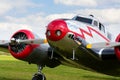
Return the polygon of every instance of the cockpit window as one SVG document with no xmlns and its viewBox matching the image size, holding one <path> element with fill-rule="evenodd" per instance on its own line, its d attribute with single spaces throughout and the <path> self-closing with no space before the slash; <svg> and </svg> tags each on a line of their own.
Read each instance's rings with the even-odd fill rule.
<svg viewBox="0 0 120 80">
<path fill-rule="evenodd" d="M 96 27 L 101 31 L 105 33 L 106 32 L 105 29 L 104 25 L 100 23 L 97 19 L 95 19 L 93 15 L 90 15 L 90 17 L 86 17 L 76 16 L 71 19 L 75 20 L 85 23 L 92 25 L 94 27 Z"/>
<path fill-rule="evenodd" d="M 92 19 L 82 17 L 76 16 L 78 17 L 74 18 L 75 20 L 86 23 L 91 24 L 92 24 Z"/>
</svg>

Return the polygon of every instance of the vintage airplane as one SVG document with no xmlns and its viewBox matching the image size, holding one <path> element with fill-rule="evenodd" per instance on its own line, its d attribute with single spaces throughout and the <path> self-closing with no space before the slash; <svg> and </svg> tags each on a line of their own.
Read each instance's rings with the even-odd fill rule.
<svg viewBox="0 0 120 80">
<path fill-rule="evenodd" d="M 60 65 L 65 65 L 88 70 L 116 76 L 120 76 L 120 33 L 116 34 L 115 33 L 116 37 L 114 40 L 112 36 L 113 36 L 112 32 L 107 31 L 106 27 L 97 19 L 92 15 L 88 16 L 78 15 L 71 19 L 58 19 L 54 20 L 47 25 L 46 34 L 46 38 L 44 39 L 39 38 L 37 35 L 32 32 L 28 30 L 20 30 L 15 33 L 11 38 L 10 41 L 1 40 L 0 43 L 0 47 L 3 48 L 8 49 L 11 54 L 11 55 L 20 60 L 26 61 L 30 64 L 37 64 L 38 66 L 38 71 L 31 80 L 44 80 L 46 79 L 45 75 L 41 72 L 43 68 L 43 67 L 47 66 L 48 67 L 53 68 Z M 119 26 L 118 29 L 120 30 Z"/>
</svg>

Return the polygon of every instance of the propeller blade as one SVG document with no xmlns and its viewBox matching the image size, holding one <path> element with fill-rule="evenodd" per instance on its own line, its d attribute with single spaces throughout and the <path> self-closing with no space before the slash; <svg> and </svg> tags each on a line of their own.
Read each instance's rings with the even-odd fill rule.
<svg viewBox="0 0 120 80">
<path fill-rule="evenodd" d="M 47 40 L 45 39 L 31 39 L 27 40 L 26 38 L 26 40 L 22 40 L 18 39 L 19 40 L 15 40 L 15 42 L 20 43 L 33 44 L 42 44 L 47 43 Z M 14 42 L 13 40 L 12 42 Z"/>
</svg>

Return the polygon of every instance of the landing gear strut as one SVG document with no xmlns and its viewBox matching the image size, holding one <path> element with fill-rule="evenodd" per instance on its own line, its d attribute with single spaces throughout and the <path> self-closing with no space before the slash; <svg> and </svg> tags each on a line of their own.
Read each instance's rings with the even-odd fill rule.
<svg viewBox="0 0 120 80">
<path fill-rule="evenodd" d="M 46 79 L 45 75 L 41 72 L 43 68 L 43 66 L 39 66 L 38 64 L 38 72 L 34 74 L 34 75 L 32 79 L 33 80 L 46 80 Z"/>
</svg>

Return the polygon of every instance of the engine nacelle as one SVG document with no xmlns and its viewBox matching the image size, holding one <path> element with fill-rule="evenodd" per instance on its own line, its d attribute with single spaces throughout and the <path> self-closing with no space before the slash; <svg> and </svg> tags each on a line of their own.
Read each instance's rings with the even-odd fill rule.
<svg viewBox="0 0 120 80">
<path fill-rule="evenodd" d="M 120 46 L 116 47 L 115 48 L 115 52 L 118 59 L 120 60 Z M 119 34 L 116 39 L 116 42 L 120 42 L 120 34 Z"/>
<path fill-rule="evenodd" d="M 42 44 L 31 44 L 21 43 L 17 43 L 12 45 L 11 43 L 9 46 L 9 50 L 12 56 L 13 56 L 18 59 L 29 62 L 30 63 L 41 65 L 47 65 L 49 67 L 55 67 L 59 65 L 60 63 L 59 61 L 55 59 L 56 58 L 50 59 L 50 57 L 52 52 L 50 47 L 48 43 Z M 11 39 L 13 38 L 17 40 L 35 39 L 39 36 L 37 36 L 32 32 L 28 30 L 20 30 L 16 32 L 11 38 Z"/>
<path fill-rule="evenodd" d="M 41 48 L 43 47 L 39 44 L 31 44 L 21 43 L 17 43 L 12 45 L 11 43 L 9 46 L 9 50 L 12 56 L 13 56 L 18 59 L 26 61 L 30 63 L 33 63 L 38 64 L 43 62 L 46 57 L 47 59 L 47 50 L 49 46 L 48 46 L 44 49 L 42 50 Z M 20 30 L 16 32 L 11 38 L 12 40 L 13 38 L 17 40 L 35 39 L 38 37 L 37 35 L 33 34 L 34 33 L 28 30 Z"/>
</svg>

